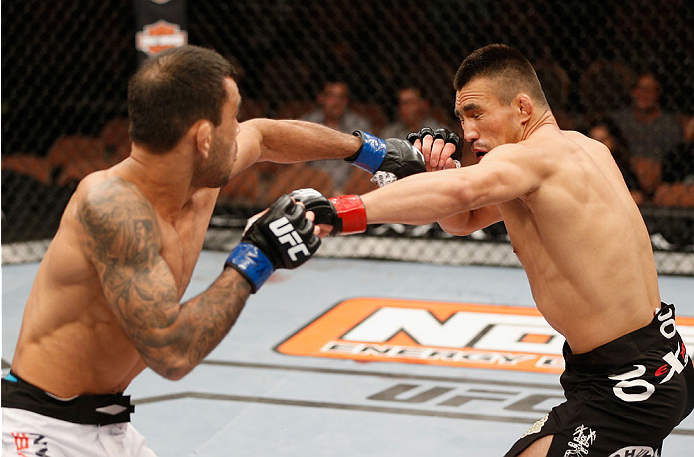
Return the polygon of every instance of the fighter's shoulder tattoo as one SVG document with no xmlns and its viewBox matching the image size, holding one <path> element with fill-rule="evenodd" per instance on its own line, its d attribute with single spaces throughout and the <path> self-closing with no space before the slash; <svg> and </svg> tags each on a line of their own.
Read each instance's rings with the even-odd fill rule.
<svg viewBox="0 0 694 457">
<path fill-rule="evenodd" d="M 161 234 L 154 208 L 137 186 L 119 178 L 113 178 L 98 183 L 87 189 L 78 207 L 77 216 L 85 234 L 83 248 L 89 259 L 105 266 L 117 264 L 123 265 L 132 264 L 147 264 L 161 249 Z"/>
<path fill-rule="evenodd" d="M 80 239 L 83 251 L 95 267 L 101 279 L 104 295 L 111 304 L 117 307 L 125 320 L 137 314 L 137 309 L 151 309 L 157 318 L 155 311 L 160 311 L 162 306 L 178 305 L 174 280 L 168 267 L 160 254 L 162 236 L 156 213 L 151 203 L 135 185 L 117 177 L 94 185 L 88 189 L 78 205 L 77 218 L 84 232 Z"/>
<path fill-rule="evenodd" d="M 100 276 L 104 295 L 133 343 L 149 366 L 159 373 L 168 377 L 180 375 L 195 365 L 218 344 L 236 320 L 250 292 L 250 285 L 242 276 L 229 274 L 222 276 L 205 292 L 183 304 L 179 303 L 174 276 L 160 253 L 162 237 L 157 215 L 152 205 L 136 186 L 118 179 L 97 183 L 88 189 L 78 205 L 77 218 L 83 233 L 80 238 L 84 250 Z M 181 367 L 178 359 L 181 355 L 189 361 L 188 367 Z"/>
</svg>

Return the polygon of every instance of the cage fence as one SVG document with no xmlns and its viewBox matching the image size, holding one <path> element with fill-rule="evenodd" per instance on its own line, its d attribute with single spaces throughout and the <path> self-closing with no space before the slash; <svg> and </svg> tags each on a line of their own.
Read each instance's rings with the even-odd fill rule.
<svg viewBox="0 0 694 457">
<path fill-rule="evenodd" d="M 127 81 L 146 53 L 184 42 L 214 48 L 235 64 L 243 100 L 242 120 L 260 117 L 313 120 L 347 132 L 356 127 L 383 136 L 402 136 L 419 123 L 461 130 L 453 114 L 453 75 L 465 55 L 483 45 L 499 41 L 520 49 L 534 65 L 560 127 L 580 131 L 609 144 L 650 230 L 660 273 L 694 275 L 694 21 L 694 6 L 685 0 L 619 2 L 594 0 L 574 2 L 499 0 L 360 0 L 169 1 L 157 12 L 152 1 L 87 0 L 71 1 L 7 0 L 2 5 L 2 264 L 39 260 L 58 226 L 61 214 L 78 181 L 88 173 L 113 165 L 128 155 L 130 146 L 126 102 Z M 338 161 L 285 165 L 259 163 L 236 176 L 222 190 L 206 241 L 207 249 L 227 249 L 237 238 L 248 217 L 294 188 L 313 187 L 328 195 L 367 192 L 375 188 L 366 173 Z M 326 240 L 318 254 L 328 257 L 393 259 L 433 263 L 519 266 L 501 223 L 466 237 L 451 237 L 434 225 L 420 227 L 392 224 L 370 227 L 365 235 Z"/>
</svg>

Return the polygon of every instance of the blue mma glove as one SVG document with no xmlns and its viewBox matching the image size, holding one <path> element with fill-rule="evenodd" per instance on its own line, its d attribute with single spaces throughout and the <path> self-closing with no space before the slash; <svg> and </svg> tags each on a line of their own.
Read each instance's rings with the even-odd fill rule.
<svg viewBox="0 0 694 457">
<path fill-rule="evenodd" d="M 344 160 L 373 174 L 372 181 L 380 186 L 416 173 L 425 172 L 426 168 L 423 155 L 406 140 L 395 138 L 382 139 L 363 131 L 357 130 L 352 133 L 362 139 L 362 145 L 356 153 Z M 388 179 L 378 179 L 384 177 Z"/>
</svg>

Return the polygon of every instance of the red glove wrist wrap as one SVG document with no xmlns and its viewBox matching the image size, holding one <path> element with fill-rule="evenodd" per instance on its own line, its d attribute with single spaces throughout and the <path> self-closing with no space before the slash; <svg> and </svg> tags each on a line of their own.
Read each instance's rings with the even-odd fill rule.
<svg viewBox="0 0 694 457">
<path fill-rule="evenodd" d="M 342 222 L 342 227 L 341 234 L 345 235 L 364 232 L 367 227 L 366 211 L 362 201 L 358 195 L 348 195 L 344 196 L 334 197 L 329 199 L 335 208 L 338 216 Z"/>
</svg>

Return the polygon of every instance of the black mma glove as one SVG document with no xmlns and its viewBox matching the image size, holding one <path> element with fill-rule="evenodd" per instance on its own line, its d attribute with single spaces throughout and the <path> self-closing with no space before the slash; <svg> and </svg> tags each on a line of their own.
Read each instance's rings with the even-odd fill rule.
<svg viewBox="0 0 694 457">
<path fill-rule="evenodd" d="M 450 158 L 454 160 L 457 168 L 461 168 L 461 162 L 463 151 L 463 145 L 458 134 L 454 132 L 452 132 L 445 128 L 439 128 L 435 130 L 429 127 L 424 127 L 418 132 L 414 132 L 407 135 L 407 140 L 413 145 L 418 139 L 423 141 L 424 137 L 428 135 L 432 136 L 434 141 L 437 139 L 442 139 L 446 143 L 451 143 L 455 145 L 456 149 Z"/>
<path fill-rule="evenodd" d="M 365 208 L 359 196 L 355 195 L 350 195 L 335 197 L 328 199 L 315 189 L 308 188 L 293 191 L 290 195 L 295 201 L 303 203 L 308 211 L 314 212 L 315 216 L 314 224 L 324 224 L 334 226 L 330 235 L 345 235 L 365 232 L 367 224 Z"/>
<path fill-rule="evenodd" d="M 357 129 L 353 134 L 362 140 L 362 145 L 355 154 L 344 160 L 375 175 L 380 171 L 390 177 L 389 182 L 414 174 L 427 171 L 422 153 L 411 145 L 408 141 L 396 138 L 382 139 Z M 372 180 L 381 186 L 389 183 L 382 184 L 376 180 Z"/>
<path fill-rule="evenodd" d="M 255 220 L 251 219 L 242 237 L 241 241 L 231 253 L 225 263 L 225 267 L 233 267 L 248 280 L 254 294 L 260 287 L 277 268 L 293 269 L 307 261 L 317 250 L 320 244 L 320 239 L 313 234 L 314 224 L 305 217 L 306 211 L 304 207 L 295 203 L 288 195 L 283 195 L 269 208 L 267 212 Z"/>
</svg>

